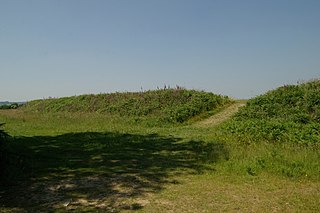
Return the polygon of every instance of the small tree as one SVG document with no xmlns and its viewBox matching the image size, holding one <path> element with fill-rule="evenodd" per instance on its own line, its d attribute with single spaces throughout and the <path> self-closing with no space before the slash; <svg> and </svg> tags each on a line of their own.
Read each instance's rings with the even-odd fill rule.
<svg viewBox="0 0 320 213">
<path fill-rule="evenodd" d="M 10 105 L 10 109 L 16 109 L 20 106 L 19 105 L 18 103 L 14 103 Z"/>
</svg>

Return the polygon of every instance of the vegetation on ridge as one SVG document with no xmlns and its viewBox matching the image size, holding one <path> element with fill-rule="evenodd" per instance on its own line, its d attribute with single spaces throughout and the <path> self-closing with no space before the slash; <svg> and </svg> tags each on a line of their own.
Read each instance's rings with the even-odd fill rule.
<svg viewBox="0 0 320 213">
<path fill-rule="evenodd" d="M 287 85 L 252 99 L 248 101 L 246 107 L 243 107 L 235 116 L 232 121 L 225 126 L 227 131 L 242 137 L 253 141 L 265 140 L 274 142 L 285 141 L 292 143 L 320 143 L 320 80 L 315 80 L 299 85 Z"/>
<path fill-rule="evenodd" d="M 183 122 L 199 114 L 213 110 L 230 102 L 228 97 L 202 91 L 188 90 L 178 87 L 175 89 L 164 89 L 152 91 L 140 92 L 114 93 L 110 94 L 84 95 L 54 99 L 38 100 L 27 103 L 24 107 L 25 110 L 40 112 L 99 112 L 97 113 L 135 117 L 142 117 L 147 116 L 156 118 L 163 121 L 178 122 Z"/>
</svg>

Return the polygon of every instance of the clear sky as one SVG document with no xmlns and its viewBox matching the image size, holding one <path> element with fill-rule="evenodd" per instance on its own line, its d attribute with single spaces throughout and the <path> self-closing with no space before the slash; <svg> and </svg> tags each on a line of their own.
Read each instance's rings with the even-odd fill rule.
<svg viewBox="0 0 320 213">
<path fill-rule="evenodd" d="M 173 86 L 177 85 L 192 89 L 198 89 L 226 95 L 236 98 L 249 98 L 283 85 L 313 78 L 320 77 L 320 0 L 314 0 L 19 0 L 0 0 L 0 101 L 21 101 L 51 97 L 69 96 L 92 93 L 107 93 L 117 91 L 137 91 L 157 88 L 166 85 Z"/>
</svg>

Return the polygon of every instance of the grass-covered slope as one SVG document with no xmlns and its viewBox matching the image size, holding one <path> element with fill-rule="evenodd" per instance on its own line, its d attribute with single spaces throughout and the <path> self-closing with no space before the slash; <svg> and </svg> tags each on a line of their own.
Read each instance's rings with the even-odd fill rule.
<svg viewBox="0 0 320 213">
<path fill-rule="evenodd" d="M 255 98 L 248 101 L 246 107 L 243 107 L 236 115 L 232 121 L 227 124 L 226 128 L 230 131 L 249 140 L 253 140 L 257 141 L 262 139 L 275 142 L 278 141 L 285 141 L 297 143 L 316 143 L 320 142 L 320 80 L 317 80 L 298 85 L 286 85 Z"/>
<path fill-rule="evenodd" d="M 38 100 L 27 103 L 23 108 L 29 111 L 44 112 L 97 112 L 105 114 L 136 117 L 147 116 L 156 117 L 163 120 L 174 122 L 183 122 L 197 115 L 213 110 L 230 102 L 230 98 L 211 93 L 200 91 L 177 88 L 178 89 L 164 89 L 151 91 L 141 92 L 114 93 L 110 94 L 86 95 L 54 99 Z"/>
</svg>

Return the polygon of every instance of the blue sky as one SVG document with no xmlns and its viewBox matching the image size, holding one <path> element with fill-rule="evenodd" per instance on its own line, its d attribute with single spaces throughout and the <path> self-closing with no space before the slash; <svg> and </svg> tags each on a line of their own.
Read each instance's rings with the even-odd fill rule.
<svg viewBox="0 0 320 213">
<path fill-rule="evenodd" d="M 177 85 L 192 89 L 198 89 L 226 95 L 236 98 L 250 98 L 282 85 L 313 78 L 320 77 L 320 0 L 149 0 L 0 0 L 0 100 L 20 101 L 53 97 L 58 97 L 94 93 L 107 93 L 117 91 L 135 91 L 153 89 L 167 85 Z"/>
</svg>

